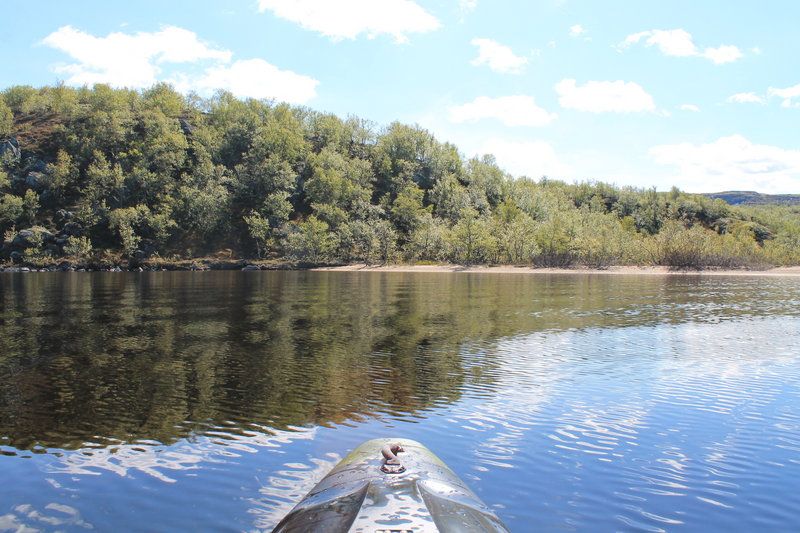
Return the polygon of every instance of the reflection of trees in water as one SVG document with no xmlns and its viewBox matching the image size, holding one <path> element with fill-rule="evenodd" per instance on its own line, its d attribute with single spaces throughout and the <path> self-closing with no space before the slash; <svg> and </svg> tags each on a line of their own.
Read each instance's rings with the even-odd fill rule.
<svg viewBox="0 0 800 533">
<path fill-rule="evenodd" d="M 724 307 L 726 316 L 745 316 L 759 307 L 790 312 L 799 290 L 775 280 L 731 282 L 720 279 L 674 278 L 449 275 L 329 273 L 214 273 L 119 274 L 2 276 L 0 283 L 3 314 L 0 323 L 0 443 L 27 450 L 36 446 L 78 447 L 87 442 L 131 441 L 142 438 L 168 442 L 192 432 L 225 424 L 234 432 L 252 424 L 280 428 L 296 425 L 336 423 L 378 413 L 406 414 L 457 400 L 466 386 L 492 389 L 497 374 L 487 371 L 498 364 L 488 347 L 498 338 L 530 332 L 706 319 L 713 320 Z"/>
</svg>

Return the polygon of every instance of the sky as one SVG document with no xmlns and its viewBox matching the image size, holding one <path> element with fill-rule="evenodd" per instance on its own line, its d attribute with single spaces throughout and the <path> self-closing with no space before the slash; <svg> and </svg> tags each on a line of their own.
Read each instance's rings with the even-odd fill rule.
<svg viewBox="0 0 800 533">
<path fill-rule="evenodd" d="M 222 88 L 241 98 L 275 99 L 344 117 L 355 116 L 374 122 L 377 132 L 395 121 L 424 127 L 440 141 L 453 143 L 465 157 L 491 153 L 510 174 L 576 181 L 592 180 L 668 191 L 674 185 L 687 192 L 754 190 L 766 193 L 800 193 L 800 2 L 791 0 L 417 0 L 139 0 L 135 2 L 29 0 L 4 10 L 0 30 L 6 44 L 0 76 L 0 90 L 15 85 L 90 85 L 103 82 L 116 87 L 147 88 L 158 82 L 170 82 L 178 91 L 210 96 Z"/>
</svg>

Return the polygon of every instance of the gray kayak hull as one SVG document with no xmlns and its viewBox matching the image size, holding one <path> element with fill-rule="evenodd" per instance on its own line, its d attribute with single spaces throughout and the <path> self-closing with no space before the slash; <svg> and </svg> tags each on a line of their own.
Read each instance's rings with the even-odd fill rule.
<svg viewBox="0 0 800 533">
<path fill-rule="evenodd" d="M 274 529 L 274 533 L 325 532 L 335 533 L 358 532 L 476 532 L 508 532 L 506 528 L 496 515 L 476 496 L 458 476 L 427 448 L 412 439 L 384 438 L 365 442 L 340 461 Z M 393 443 L 403 449 L 396 454 L 396 460 L 386 460 L 393 454 L 388 450 Z"/>
</svg>

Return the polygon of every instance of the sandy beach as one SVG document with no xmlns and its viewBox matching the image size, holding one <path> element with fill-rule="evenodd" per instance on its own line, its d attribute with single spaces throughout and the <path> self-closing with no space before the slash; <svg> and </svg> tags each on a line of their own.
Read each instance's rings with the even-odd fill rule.
<svg viewBox="0 0 800 533">
<path fill-rule="evenodd" d="M 675 270 L 668 267 L 654 266 L 616 266 L 605 269 L 573 268 L 539 268 L 515 266 L 474 266 L 452 265 L 417 265 L 399 264 L 377 265 L 354 264 L 342 266 L 313 268 L 314 271 L 329 271 L 390 272 L 454 273 L 520 274 L 537 275 L 550 274 L 637 275 L 660 276 L 748 276 L 771 277 L 783 276 L 800 277 L 800 266 L 784 267 L 779 267 L 762 270 L 740 270 L 718 269 L 690 270 Z"/>
</svg>

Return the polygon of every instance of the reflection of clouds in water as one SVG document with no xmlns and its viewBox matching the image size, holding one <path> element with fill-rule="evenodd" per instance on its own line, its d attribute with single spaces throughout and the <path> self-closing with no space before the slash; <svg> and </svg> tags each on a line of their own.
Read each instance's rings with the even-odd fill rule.
<svg viewBox="0 0 800 533">
<path fill-rule="evenodd" d="M 494 351 L 494 359 L 499 363 L 495 366 L 489 366 L 487 371 L 492 379 L 491 394 L 487 396 L 485 382 L 479 385 L 476 396 L 482 396 L 486 399 L 480 403 L 466 402 L 455 407 L 449 421 L 464 430 L 487 433 L 486 438 L 480 439 L 474 453 L 480 463 L 474 468 L 481 473 L 493 468 L 512 468 L 513 456 L 525 447 L 525 434 L 537 421 L 536 410 L 547 401 L 551 384 L 563 378 L 558 358 L 547 357 L 545 346 L 549 352 L 558 347 L 559 341 L 566 342 L 566 337 L 557 335 L 535 334 L 498 343 Z M 470 479 L 477 480 L 478 476 L 473 475 Z"/>
<path fill-rule="evenodd" d="M 658 460 L 665 474 L 676 475 L 689 468 L 703 483 L 696 483 L 694 494 L 697 499 L 715 507 L 732 508 L 746 484 L 756 483 L 763 472 L 774 466 L 786 467 L 795 453 L 800 452 L 800 442 L 796 437 L 800 421 L 794 410 L 780 407 L 793 400 L 785 393 L 796 396 L 791 385 L 797 377 L 797 351 L 793 336 L 786 333 L 792 324 L 784 320 L 750 320 L 746 326 L 735 322 L 716 324 L 712 332 L 702 325 L 690 324 L 668 331 L 671 336 L 665 338 L 682 357 L 665 358 L 661 368 L 663 377 L 655 384 L 652 395 L 657 408 L 681 413 L 663 431 L 671 431 L 671 440 L 679 443 L 680 447 L 667 448 L 663 453 L 677 455 L 681 446 L 691 451 L 681 450 L 681 461 Z M 764 425 L 765 420 L 775 417 L 776 406 L 782 423 Z"/>
<path fill-rule="evenodd" d="M 786 335 L 786 328 L 797 330 L 798 319 L 783 318 L 675 324 L 539 333 L 505 339 L 488 350 L 484 343 L 467 348 L 463 358 L 466 377 L 461 402 L 438 407 L 450 423 L 440 430 L 427 423 L 424 431 L 439 431 L 457 441 L 444 447 L 448 464 L 457 468 L 458 449 L 462 447 L 471 467 L 463 476 L 477 490 L 502 483 L 509 488 L 502 498 L 483 496 L 486 501 L 516 509 L 539 504 L 534 516 L 553 514 L 551 522 L 579 530 L 669 529 L 698 522 L 698 516 L 715 516 L 727 506 L 759 510 L 762 516 L 788 515 L 796 497 L 788 496 L 784 502 L 760 502 L 756 484 L 765 479 L 763 472 L 776 476 L 774 467 L 758 468 L 768 460 L 792 467 L 786 458 L 797 457 L 797 409 L 789 407 L 780 422 L 784 429 L 763 428 L 781 394 L 782 378 L 797 384 L 796 354 L 786 345 L 797 335 Z M 334 465 L 300 459 L 305 465 L 287 464 L 262 483 L 266 485 L 250 507 L 255 527 L 266 528 L 274 524 Z M 784 453 L 759 458 L 759 451 L 786 445 Z M 791 485 L 778 475 L 779 493 L 791 495 Z M 513 502 L 516 493 L 527 503 Z M 603 521 L 594 529 L 593 519 Z M 777 523 L 793 523 L 791 517 Z"/>
<path fill-rule="evenodd" d="M 177 472 L 202 469 L 206 463 L 224 463 L 226 459 L 257 453 L 265 448 L 272 452 L 281 453 L 299 440 L 312 441 L 317 438 L 318 428 L 294 427 L 289 430 L 279 430 L 251 425 L 251 430 L 227 432 L 224 427 L 216 427 L 190 439 L 167 446 L 154 441 L 141 441 L 129 444 L 119 444 L 103 447 L 89 447 L 73 452 L 63 452 L 58 462 L 48 467 L 48 474 L 90 475 L 95 476 L 110 472 L 122 476 L 128 476 L 134 472 L 143 473 L 165 483 L 175 483 L 178 479 Z M 255 515 L 254 524 L 258 529 L 268 529 L 276 524 L 339 460 L 339 455 L 329 454 L 323 459 L 311 459 L 309 465 L 298 463 L 285 463 L 286 469 L 276 472 L 265 480 L 258 480 L 262 486 L 257 497 L 243 498 L 251 506 L 250 513 Z M 81 521 L 75 509 L 50 503 L 46 509 L 50 512 L 40 512 L 27 505 L 18 506 L 12 514 L 0 516 L 0 531 L 31 532 L 65 526 L 74 530 L 79 526 L 92 529 L 91 525 Z M 55 488 L 63 488 L 56 477 L 47 479 Z"/>
<path fill-rule="evenodd" d="M 646 529 L 685 523 L 687 514 L 734 506 L 748 482 L 755 485 L 772 463 L 786 467 L 799 464 L 791 459 L 800 449 L 800 422 L 792 406 L 798 392 L 786 388 L 797 379 L 795 335 L 786 335 L 798 322 L 782 317 L 703 323 L 663 324 L 653 327 L 599 329 L 528 335 L 503 341 L 492 351 L 498 364 L 483 366 L 492 375 L 491 391 L 475 389 L 450 410 L 448 421 L 454 437 L 471 443 L 475 473 L 468 477 L 474 481 L 500 468 L 534 464 L 539 476 L 533 479 L 520 470 L 520 475 L 506 481 L 534 501 L 566 501 L 577 515 L 561 514 L 553 520 L 581 523 L 580 514 L 591 515 L 592 506 L 603 500 L 610 520 Z M 614 497 L 597 493 L 593 485 L 599 480 Z M 770 502 L 761 506 L 782 512 L 789 506 Z M 764 421 L 778 414 L 778 422 L 765 429 Z"/>
<path fill-rule="evenodd" d="M 339 455 L 332 453 L 328 453 L 325 458 L 310 458 L 309 464 L 299 463 L 285 463 L 286 469 L 278 471 L 261 482 L 262 486 L 259 491 L 259 498 L 247 499 L 254 507 L 249 511 L 256 515 L 254 526 L 259 530 L 270 531 L 341 459 Z"/>
<path fill-rule="evenodd" d="M 74 529 L 80 528 L 90 530 L 95 527 L 81 519 L 80 514 L 75 508 L 64 504 L 50 503 L 45 506 L 43 511 L 39 510 L 28 504 L 17 505 L 13 510 L 14 512 L 0 516 L 0 531 L 13 531 L 17 533 L 37 533 L 45 529 L 50 530 L 52 527 Z"/>
<path fill-rule="evenodd" d="M 664 369 L 685 370 L 703 375 L 714 374 L 720 382 L 732 377 L 752 378 L 765 371 L 770 373 L 775 364 L 792 363 L 798 356 L 793 328 L 800 326 L 796 318 L 782 317 L 778 319 L 749 319 L 746 324 L 734 321 L 717 323 L 712 327 L 705 324 L 689 323 L 676 327 L 662 329 L 661 341 L 666 344 L 675 357 L 663 360 Z"/>
<path fill-rule="evenodd" d="M 314 440 L 317 428 L 295 428 L 291 431 L 271 429 L 263 427 L 256 430 L 241 431 L 242 434 L 226 433 L 223 428 L 207 431 L 201 436 L 167 446 L 153 441 L 141 441 L 130 444 L 120 444 L 102 447 L 93 447 L 63 454 L 60 461 L 49 466 L 49 473 L 81 475 L 100 475 L 102 471 L 114 473 L 124 477 L 132 470 L 146 474 L 166 483 L 172 483 L 176 481 L 164 471 L 182 471 L 200 468 L 201 463 L 214 463 L 223 462 L 225 457 L 237 457 L 244 453 L 256 453 L 258 448 L 278 448 L 297 440 Z"/>
<path fill-rule="evenodd" d="M 625 451 L 620 449 L 636 445 L 638 428 L 644 425 L 643 420 L 647 414 L 647 409 L 616 405 L 611 408 L 584 404 L 574 406 L 555 421 L 556 427 L 547 436 L 556 443 L 555 448 L 599 456 L 598 461 L 611 461 L 613 457 L 621 457 Z"/>
<path fill-rule="evenodd" d="M 162 470 L 185 470 L 196 468 L 198 463 L 209 459 L 208 454 L 191 446 L 177 444 L 169 447 L 161 445 L 144 445 L 138 444 L 121 444 L 98 449 L 85 449 L 65 456 L 60 464 L 53 465 L 51 473 L 67 473 L 75 475 L 100 475 L 99 469 L 125 477 L 130 470 L 137 470 L 165 482 L 174 482 L 174 479 L 165 474 Z"/>
<path fill-rule="evenodd" d="M 577 493 L 583 493 L 582 479 L 602 478 L 616 486 L 615 518 L 624 524 L 645 527 L 684 523 L 692 512 L 712 512 L 712 508 L 734 508 L 744 485 L 758 480 L 767 463 L 786 459 L 786 452 L 775 453 L 786 441 L 785 428 L 765 428 L 763 423 L 784 400 L 783 384 L 796 378 L 796 349 L 792 336 L 786 334 L 786 318 L 723 322 L 715 324 L 693 323 L 660 326 L 650 333 L 649 346 L 636 345 L 643 329 L 617 330 L 604 346 L 602 333 L 593 336 L 594 346 L 581 343 L 581 335 L 572 336 L 580 344 L 572 348 L 570 375 L 577 376 L 575 386 L 581 389 L 580 397 L 567 397 L 550 438 L 558 443 L 552 452 L 560 463 L 575 461 L 586 474 L 576 474 L 571 481 Z M 587 362 L 579 367 L 573 355 L 581 354 Z M 596 457 L 582 459 L 587 453 Z"/>
</svg>

